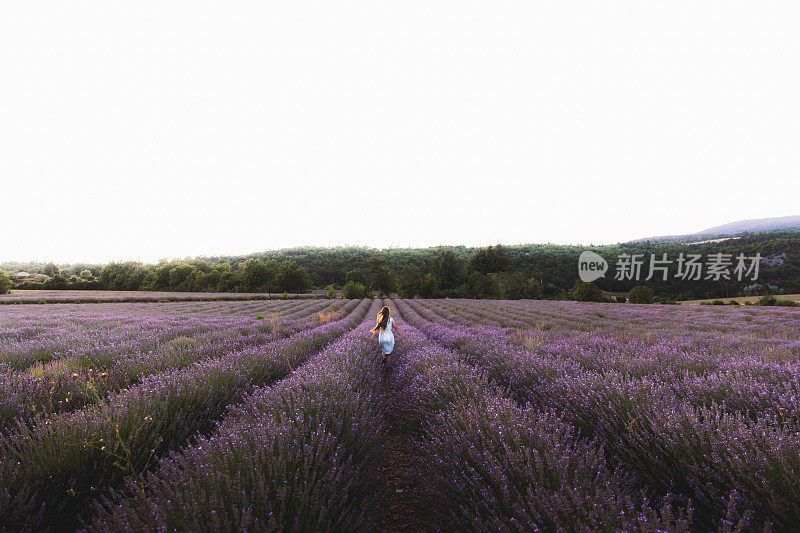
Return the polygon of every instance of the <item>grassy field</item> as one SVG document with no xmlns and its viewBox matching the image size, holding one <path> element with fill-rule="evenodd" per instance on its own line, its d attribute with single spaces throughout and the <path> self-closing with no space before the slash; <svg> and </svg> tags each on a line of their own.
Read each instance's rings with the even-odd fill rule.
<svg viewBox="0 0 800 533">
<path fill-rule="evenodd" d="M 203 301 L 1 306 L 0 321 L 0 528 L 18 531 L 420 531 L 435 530 L 652 531 L 791 530 L 800 517 L 800 309 L 786 308 L 608 304 L 544 301 L 430 300 L 343 300 Z M 389 306 L 402 335 L 389 362 L 384 361 L 369 331 L 381 306 Z"/>
</svg>

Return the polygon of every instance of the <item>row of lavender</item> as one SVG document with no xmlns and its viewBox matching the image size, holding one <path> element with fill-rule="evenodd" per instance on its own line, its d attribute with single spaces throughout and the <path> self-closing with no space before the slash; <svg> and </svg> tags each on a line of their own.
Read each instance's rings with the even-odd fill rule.
<svg viewBox="0 0 800 533">
<path fill-rule="evenodd" d="M 560 333 L 605 332 L 620 336 L 630 331 L 633 336 L 641 337 L 648 333 L 657 335 L 668 329 L 672 335 L 730 333 L 767 338 L 797 338 L 799 321 L 797 310 L 792 309 L 745 307 L 731 309 L 690 306 L 600 306 L 589 303 L 562 301 L 425 300 L 417 301 L 429 310 L 437 312 L 446 321 L 467 325 L 479 324 L 498 327 L 532 329 L 542 331 L 557 329 Z"/>
<path fill-rule="evenodd" d="M 241 321 L 229 316 L 219 310 L 213 314 L 214 319 L 205 319 L 192 312 L 183 315 L 175 311 L 178 305 L 158 309 L 156 304 L 142 304 L 150 307 L 144 316 L 132 315 L 127 304 L 110 304 L 102 309 L 89 305 L 72 305 L 68 314 L 59 307 L 45 307 L 34 310 L 21 306 L 0 310 L 0 356 L 3 364 L 15 370 L 23 370 L 35 365 L 42 365 L 57 359 L 99 351 L 114 351 L 115 355 L 140 352 L 156 348 L 163 342 L 180 336 L 191 337 L 211 331 L 233 330 L 246 334 L 265 330 L 265 325 L 254 318 L 259 314 L 252 309 Z M 284 321 L 305 317 L 335 305 L 329 301 L 302 301 L 298 302 L 281 302 L 273 306 L 269 315 L 279 317 Z"/>
<path fill-rule="evenodd" d="M 514 329 L 487 326 L 471 327 L 457 324 L 497 319 L 483 303 L 398 301 L 401 315 L 421 329 L 430 344 L 411 354 L 399 382 L 417 419 L 422 449 L 432 457 L 434 496 L 442 500 L 440 519 L 462 526 L 479 521 L 494 529 L 515 529 L 528 522 L 545 529 L 603 529 L 694 528 L 723 530 L 771 524 L 783 530 L 800 521 L 800 383 L 798 313 L 721 314 L 634 306 L 565 305 L 553 314 L 562 325 L 555 325 L 538 306 L 506 304 L 502 312 L 518 321 Z"/>
<path fill-rule="evenodd" d="M 214 433 L 164 460 L 156 471 L 143 477 L 129 479 L 126 489 L 102 501 L 87 528 L 91 531 L 276 531 L 368 531 L 379 481 L 377 475 L 383 457 L 384 427 L 377 400 L 380 379 L 373 346 L 367 335 L 368 325 L 364 324 L 321 352 L 308 364 L 277 384 L 256 389 L 242 404 L 232 409 Z M 375 300 L 367 316 L 373 316 L 381 306 Z"/>
<path fill-rule="evenodd" d="M 325 346 L 339 338 L 362 321 L 371 302 L 350 302 L 343 309 L 343 317 L 338 320 L 304 328 L 285 337 L 205 357 L 183 366 L 175 364 L 169 369 L 144 377 L 130 387 L 115 391 L 80 409 L 38 416 L 26 421 L 19 420 L 0 437 L 0 523 L 11 529 L 75 528 L 92 503 L 110 495 L 112 490 L 122 488 L 126 481 L 155 467 L 159 460 L 204 434 L 215 431 L 217 421 L 258 387 L 284 378 Z"/>
<path fill-rule="evenodd" d="M 0 301 L 15 301 L 38 300 L 56 301 L 61 300 L 103 300 L 150 299 L 154 300 L 163 299 L 202 299 L 231 298 L 280 298 L 284 296 L 280 293 L 231 293 L 140 291 L 87 290 L 16 290 L 8 294 L 0 295 Z M 292 294 L 293 298 L 312 298 L 313 294 Z"/>
<path fill-rule="evenodd" d="M 138 317 L 167 316 L 177 318 L 185 317 L 194 318 L 240 317 L 246 318 L 278 316 L 293 310 L 299 310 L 311 306 L 343 305 L 347 300 L 273 300 L 269 301 L 217 301 L 159 302 L 137 303 L 123 302 L 80 304 L 72 303 L 40 305 L 42 306 L 8 305 L 0 309 L 0 315 L 5 326 L 12 321 L 16 322 L 25 321 L 27 317 L 40 316 L 44 318 L 55 315 L 60 316 L 67 320 L 93 317 L 112 316 L 130 319 Z"/>
<path fill-rule="evenodd" d="M 298 331 L 307 323 L 335 305 L 321 302 L 303 302 L 299 308 L 293 305 L 281 313 L 280 328 L 269 327 L 261 320 L 224 318 L 206 319 L 164 316 L 130 317 L 123 315 L 87 315 L 65 317 L 61 314 L 43 313 L 10 317 L 4 314 L 0 337 L 0 346 L 7 361 L 0 375 L 0 428 L 37 415 L 69 411 L 95 402 L 109 394 L 131 386 L 147 376 L 185 367 L 202 360 L 265 344 Z M 350 312 L 358 302 L 351 300 L 330 317 Z"/>
<path fill-rule="evenodd" d="M 673 516 L 668 504 L 653 505 L 637 491 L 628 489 L 626 479 L 619 476 L 608 466 L 601 450 L 577 437 L 575 430 L 552 410 L 544 411 L 518 405 L 490 380 L 485 370 L 466 361 L 462 355 L 429 338 L 424 332 L 426 322 L 401 301 L 397 303 L 405 318 L 424 329 L 408 328 L 411 347 L 398 370 L 394 384 L 403 400 L 402 409 L 407 431 L 416 436 L 419 452 L 428 468 L 425 479 L 416 489 L 429 501 L 435 526 L 447 530 L 513 531 L 518 530 L 639 530 L 648 527 L 674 531 L 687 524 L 684 515 Z"/>
</svg>

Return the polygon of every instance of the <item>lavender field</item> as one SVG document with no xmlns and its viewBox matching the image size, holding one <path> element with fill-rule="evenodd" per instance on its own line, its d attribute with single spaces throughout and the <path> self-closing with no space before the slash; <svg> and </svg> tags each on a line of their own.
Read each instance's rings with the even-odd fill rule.
<svg viewBox="0 0 800 533">
<path fill-rule="evenodd" d="M 793 530 L 800 518 L 800 310 L 779 308 L 638 305 L 535 301 L 442 300 L 296 300 L 3 305 L 0 310 L 0 529 L 33 531 L 373 531 L 377 530 L 512 531 L 730 531 Z M 382 305 L 388 305 L 405 335 L 387 368 L 367 333 Z"/>
<path fill-rule="evenodd" d="M 97 303 L 144 302 L 217 301 L 238 301 L 278 299 L 286 297 L 293 299 L 311 299 L 319 295 L 312 293 L 286 295 L 279 293 L 181 292 L 149 291 L 78 290 L 13 290 L 7 294 L 0 294 L 0 305 L 52 303 Z"/>
<path fill-rule="evenodd" d="M 15 290 L 8 294 L 0 295 L 0 301 L 51 300 L 62 300 L 77 299 L 92 300 L 96 299 L 105 300 L 123 300 L 132 298 L 147 299 L 173 298 L 178 299 L 196 299 L 241 296 L 255 296 L 259 293 L 215 293 L 143 291 L 79 290 Z"/>
</svg>

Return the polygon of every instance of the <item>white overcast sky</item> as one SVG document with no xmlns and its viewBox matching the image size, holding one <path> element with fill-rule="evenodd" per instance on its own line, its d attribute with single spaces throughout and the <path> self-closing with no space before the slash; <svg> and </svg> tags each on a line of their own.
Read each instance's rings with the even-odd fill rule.
<svg viewBox="0 0 800 533">
<path fill-rule="evenodd" d="M 440 244 L 605 243 L 661 234 L 687 233 L 739 219 L 800 214 L 800 3 L 793 1 L 570 1 L 238 2 L 104 1 L 3 2 L 0 13 L 0 260 L 98 261 L 244 253 L 301 245 L 427 246 Z"/>
</svg>

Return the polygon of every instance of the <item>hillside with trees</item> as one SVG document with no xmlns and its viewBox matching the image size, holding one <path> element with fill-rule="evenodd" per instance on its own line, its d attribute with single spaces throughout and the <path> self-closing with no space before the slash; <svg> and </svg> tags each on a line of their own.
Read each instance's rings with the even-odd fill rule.
<svg viewBox="0 0 800 533">
<path fill-rule="evenodd" d="M 372 291 L 409 297 L 518 298 L 567 298 L 576 287 L 578 257 L 583 250 L 593 250 L 609 262 L 609 272 L 593 284 L 606 293 L 626 293 L 638 285 L 646 285 L 660 301 L 800 292 L 800 230 L 746 234 L 720 242 L 689 244 L 670 242 L 634 242 L 600 246 L 586 246 L 539 244 L 474 248 L 459 246 L 415 249 L 409 248 L 376 249 L 363 247 L 311 248 L 286 249 L 241 256 L 205 257 L 148 264 L 133 262 L 64 265 L 28 263 L 5 263 L 0 265 L 17 289 L 81 289 L 234 292 L 304 293 L 312 289 L 343 289 L 353 297 Z M 682 279 L 676 276 L 677 264 L 669 265 L 666 281 L 660 274 L 646 281 L 650 256 L 676 258 L 681 254 L 699 254 L 704 257 L 722 253 L 734 258 L 740 254 L 750 257 L 759 253 L 764 260 L 760 263 L 758 279 Z M 621 254 L 640 255 L 644 258 L 640 280 L 615 279 L 616 261 Z M 597 299 L 595 291 L 578 286 L 586 298 Z"/>
</svg>

